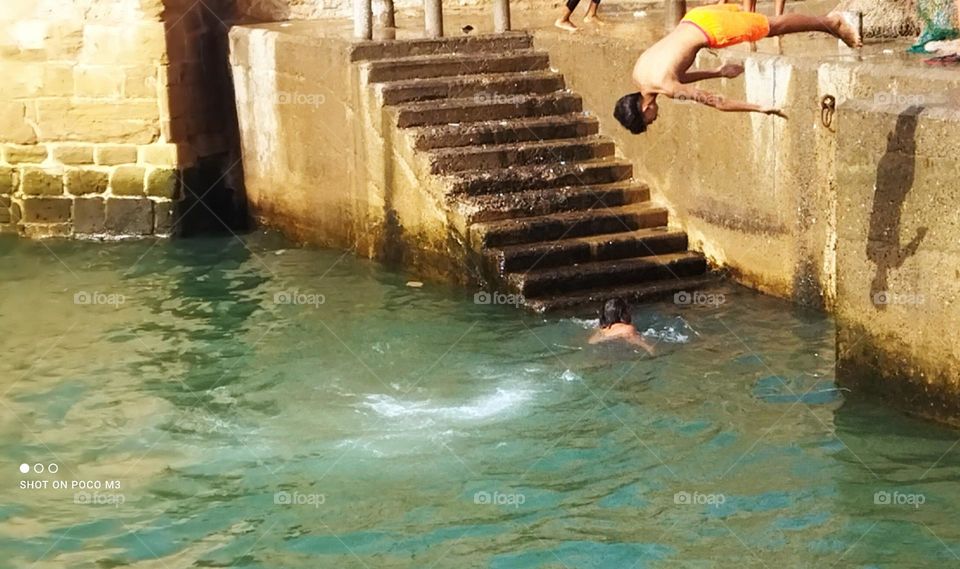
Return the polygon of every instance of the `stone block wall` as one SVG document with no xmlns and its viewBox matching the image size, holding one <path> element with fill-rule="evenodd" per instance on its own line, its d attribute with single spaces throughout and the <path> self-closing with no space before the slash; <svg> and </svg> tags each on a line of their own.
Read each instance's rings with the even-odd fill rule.
<svg viewBox="0 0 960 569">
<path fill-rule="evenodd" d="M 29 237 L 169 234 L 173 229 L 171 218 L 183 191 L 183 173 L 201 158 L 225 152 L 228 148 L 230 114 L 217 99 L 227 81 L 225 58 L 214 63 L 218 38 L 225 38 L 227 27 L 219 15 L 217 2 L 198 3 L 187 0 L 19 0 L 0 13 L 0 72 L 6 78 L 0 85 L 0 231 L 17 231 Z"/>
</svg>

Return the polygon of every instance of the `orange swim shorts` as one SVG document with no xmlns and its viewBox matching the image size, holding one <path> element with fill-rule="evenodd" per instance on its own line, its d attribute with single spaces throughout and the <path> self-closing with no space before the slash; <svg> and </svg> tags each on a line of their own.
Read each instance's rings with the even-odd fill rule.
<svg viewBox="0 0 960 569">
<path fill-rule="evenodd" d="M 736 4 L 716 4 L 695 8 L 689 11 L 681 21 L 695 26 L 700 29 L 707 38 L 709 46 L 713 48 L 721 48 L 740 43 L 757 41 L 767 36 L 769 32 L 769 23 L 766 16 L 752 12 L 744 12 Z"/>
</svg>

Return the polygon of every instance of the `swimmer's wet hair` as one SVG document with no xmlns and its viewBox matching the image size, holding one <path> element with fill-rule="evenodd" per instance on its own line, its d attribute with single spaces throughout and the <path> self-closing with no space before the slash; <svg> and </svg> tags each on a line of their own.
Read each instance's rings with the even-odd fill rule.
<svg viewBox="0 0 960 569">
<path fill-rule="evenodd" d="M 640 103 L 643 93 L 637 92 L 623 96 L 616 102 L 613 115 L 620 123 L 625 128 L 635 135 L 643 133 L 647 126 L 640 108 Z"/>
<path fill-rule="evenodd" d="M 599 323 L 601 328 L 606 328 L 617 323 L 631 324 L 632 320 L 629 306 L 626 301 L 621 298 L 614 298 L 606 301 L 600 311 Z"/>
</svg>

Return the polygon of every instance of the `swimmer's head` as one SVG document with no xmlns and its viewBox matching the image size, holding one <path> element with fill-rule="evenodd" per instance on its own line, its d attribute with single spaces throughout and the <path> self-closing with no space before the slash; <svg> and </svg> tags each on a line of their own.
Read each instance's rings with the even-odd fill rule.
<svg viewBox="0 0 960 569">
<path fill-rule="evenodd" d="M 621 298 L 615 298 L 606 301 L 600 311 L 599 323 L 601 328 L 607 328 L 618 323 L 631 324 L 632 320 L 630 312 L 629 305 Z"/>
<path fill-rule="evenodd" d="M 644 132 L 649 124 L 653 123 L 657 119 L 658 113 L 658 106 L 656 100 L 651 101 L 644 109 L 643 102 L 643 96 L 641 92 L 637 92 L 623 96 L 615 103 L 614 116 L 622 126 L 634 134 L 640 134 Z"/>
</svg>

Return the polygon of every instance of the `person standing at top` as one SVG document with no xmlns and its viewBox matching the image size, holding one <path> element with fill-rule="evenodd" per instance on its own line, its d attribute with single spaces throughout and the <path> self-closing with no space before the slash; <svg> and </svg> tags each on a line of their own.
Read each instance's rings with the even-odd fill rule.
<svg viewBox="0 0 960 569">
<path fill-rule="evenodd" d="M 567 0 L 565 7 L 561 16 L 555 22 L 555 26 L 561 29 L 571 32 L 575 32 L 579 29 L 571 22 L 570 18 L 578 5 L 580 0 Z M 584 19 L 584 23 L 603 23 L 597 15 L 597 11 L 600 0 L 591 0 Z"/>
</svg>

